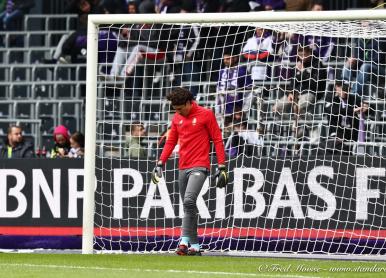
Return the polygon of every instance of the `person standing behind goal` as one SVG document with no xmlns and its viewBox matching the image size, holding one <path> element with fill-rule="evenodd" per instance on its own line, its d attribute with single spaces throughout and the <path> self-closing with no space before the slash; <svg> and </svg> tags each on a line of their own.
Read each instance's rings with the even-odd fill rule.
<svg viewBox="0 0 386 278">
<path fill-rule="evenodd" d="M 214 114 L 211 110 L 201 107 L 193 100 L 193 96 L 191 92 L 184 88 L 177 88 L 167 95 L 167 100 L 170 101 L 173 108 L 176 112 L 172 120 L 171 129 L 163 150 L 158 162 L 152 173 L 152 180 L 154 184 L 158 184 L 162 175 L 163 166 L 167 161 L 179 139 L 180 146 L 179 155 L 179 192 L 183 201 L 184 215 L 182 222 L 182 231 L 181 240 L 175 254 L 182 255 L 201 255 L 200 247 L 198 241 L 197 235 L 198 213 L 196 202 L 197 198 L 208 175 L 210 167 L 209 152 L 210 154 L 210 141 L 213 141 L 215 147 L 217 158 L 218 168 L 214 176 L 217 180 L 216 187 L 224 187 L 228 182 L 228 175 L 225 164 L 225 154 L 222 135 Z"/>
</svg>

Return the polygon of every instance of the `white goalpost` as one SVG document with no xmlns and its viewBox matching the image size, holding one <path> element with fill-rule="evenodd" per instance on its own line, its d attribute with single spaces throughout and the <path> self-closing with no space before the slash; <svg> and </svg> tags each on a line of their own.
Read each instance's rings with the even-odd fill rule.
<svg viewBox="0 0 386 278">
<path fill-rule="evenodd" d="M 230 183 L 225 189 L 215 188 L 209 176 L 197 200 L 199 221 L 198 234 L 201 246 L 207 252 L 274 256 L 297 255 L 310 258 L 329 256 L 382 259 L 386 251 L 386 159 L 386 113 L 386 10 L 350 10 L 313 12 L 271 12 L 200 14 L 187 13 L 171 14 L 90 15 L 88 19 L 87 56 L 87 69 L 82 252 L 88 254 L 98 251 L 143 252 L 171 252 L 176 248 L 180 236 L 183 207 L 178 190 L 178 145 L 165 167 L 164 178 L 157 186 L 151 183 L 150 174 L 161 153 L 174 112 L 166 100 L 166 95 L 176 87 L 186 87 L 193 93 L 198 104 L 213 110 L 223 133 Z M 213 147 L 211 153 L 212 174 L 216 163 Z"/>
</svg>

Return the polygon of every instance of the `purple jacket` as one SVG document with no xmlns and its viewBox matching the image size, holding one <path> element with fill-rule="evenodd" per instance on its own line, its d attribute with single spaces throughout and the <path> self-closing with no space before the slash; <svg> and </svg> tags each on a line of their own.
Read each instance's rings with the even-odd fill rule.
<svg viewBox="0 0 386 278">
<path fill-rule="evenodd" d="M 247 70 L 245 66 L 238 66 L 231 68 L 224 68 L 220 70 L 217 87 L 217 93 L 223 93 L 234 90 L 241 89 L 251 86 L 252 82 L 251 78 L 249 74 L 247 74 Z M 234 112 L 235 107 L 241 108 L 243 104 L 243 92 L 230 92 L 225 94 L 224 102 L 223 104 L 221 98 L 218 98 L 218 102 L 217 105 L 221 105 L 225 104 L 225 113 L 230 114 Z"/>
<path fill-rule="evenodd" d="M 286 6 L 284 0 L 255 0 L 255 2 L 256 2 L 263 6 L 263 7 L 267 5 L 272 6 L 272 9 L 275 10 L 281 10 L 285 9 Z"/>
</svg>

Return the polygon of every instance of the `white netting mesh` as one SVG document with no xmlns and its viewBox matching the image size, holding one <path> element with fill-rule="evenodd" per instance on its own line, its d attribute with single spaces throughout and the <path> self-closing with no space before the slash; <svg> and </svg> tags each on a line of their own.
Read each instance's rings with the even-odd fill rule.
<svg viewBox="0 0 386 278">
<path fill-rule="evenodd" d="M 183 210 L 178 191 L 178 145 L 166 166 L 165 178 L 158 187 L 150 183 L 150 174 L 166 140 L 173 111 L 164 96 L 174 88 L 181 86 L 188 88 L 194 94 L 198 104 L 213 110 L 222 129 L 231 183 L 226 189 L 216 189 L 208 178 L 197 201 L 199 216 L 199 237 L 203 248 L 209 250 L 282 252 L 383 254 L 385 250 L 385 169 L 384 156 L 386 32 L 385 21 L 335 21 L 331 22 L 251 23 L 206 25 L 130 24 L 99 26 L 98 61 L 97 156 L 96 174 L 98 182 L 95 215 L 95 248 L 104 250 L 117 249 L 134 251 L 173 250 L 179 239 Z"/>
</svg>

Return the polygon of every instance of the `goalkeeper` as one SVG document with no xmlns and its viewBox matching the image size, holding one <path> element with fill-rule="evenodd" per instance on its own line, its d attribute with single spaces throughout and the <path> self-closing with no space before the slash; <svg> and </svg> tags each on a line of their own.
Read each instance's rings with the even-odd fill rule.
<svg viewBox="0 0 386 278">
<path fill-rule="evenodd" d="M 199 106 L 193 99 L 192 93 L 188 90 L 183 88 L 177 88 L 167 95 L 167 100 L 170 101 L 173 108 L 176 112 L 172 120 L 171 129 L 160 158 L 155 168 L 152 173 L 152 179 L 153 183 L 157 184 L 162 176 L 162 169 L 178 141 L 180 146 L 179 153 L 179 192 L 183 201 L 184 215 L 182 222 L 182 231 L 181 240 L 176 251 L 177 255 L 201 255 L 197 234 L 198 212 L 196 204 L 196 200 L 209 173 L 210 165 L 209 156 L 211 139 L 214 143 L 217 156 L 218 169 L 214 177 L 218 179 L 216 186 L 223 187 L 228 183 L 228 176 L 225 165 L 225 154 L 222 136 L 214 114 L 211 110 Z"/>
</svg>

